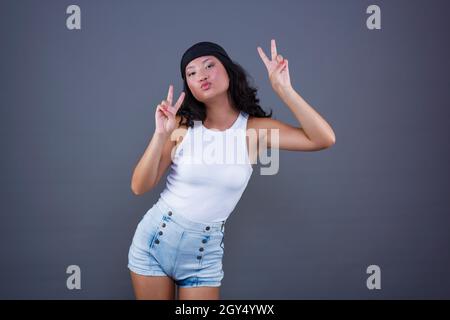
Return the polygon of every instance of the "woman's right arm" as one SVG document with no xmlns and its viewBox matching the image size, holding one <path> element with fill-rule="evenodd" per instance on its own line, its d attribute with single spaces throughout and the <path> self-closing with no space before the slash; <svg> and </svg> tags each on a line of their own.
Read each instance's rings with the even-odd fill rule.
<svg viewBox="0 0 450 320">
<path fill-rule="evenodd" d="M 135 195 L 140 195 L 150 190 L 157 185 L 162 175 L 170 164 L 171 163 L 170 152 L 175 143 L 168 138 L 165 134 L 155 132 L 143 155 L 136 166 L 133 173 L 131 184 L 131 189 Z"/>
<path fill-rule="evenodd" d="M 169 89 L 167 100 L 164 100 L 157 106 L 155 116 L 156 128 L 151 140 L 144 153 L 135 168 L 132 177 L 131 184 L 131 188 L 134 194 L 140 195 L 150 190 L 157 185 L 161 177 L 167 169 L 172 161 L 171 157 L 172 151 L 176 144 L 175 140 L 170 137 L 178 125 L 181 116 L 175 116 L 184 98 L 184 92 L 182 92 L 176 104 L 172 106 L 173 88 L 172 84 Z"/>
</svg>

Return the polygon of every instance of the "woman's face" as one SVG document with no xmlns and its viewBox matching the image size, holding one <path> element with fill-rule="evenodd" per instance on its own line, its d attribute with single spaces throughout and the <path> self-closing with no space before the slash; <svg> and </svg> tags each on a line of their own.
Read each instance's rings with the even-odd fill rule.
<svg viewBox="0 0 450 320">
<path fill-rule="evenodd" d="M 185 71 L 187 84 L 193 95 L 199 102 L 205 102 L 209 99 L 220 94 L 226 93 L 229 87 L 229 78 L 226 70 L 221 61 L 214 56 L 210 55 L 208 56 L 201 56 L 191 61 L 186 67 Z"/>
</svg>

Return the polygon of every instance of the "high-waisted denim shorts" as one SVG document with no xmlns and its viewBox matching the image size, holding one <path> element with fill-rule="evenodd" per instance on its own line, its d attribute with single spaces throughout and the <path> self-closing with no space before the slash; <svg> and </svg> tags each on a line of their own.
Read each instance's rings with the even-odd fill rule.
<svg viewBox="0 0 450 320">
<path fill-rule="evenodd" d="M 128 268 L 137 274 L 151 276 L 170 276 L 179 287 L 220 286 L 224 275 L 222 267 L 222 260 L 224 252 L 224 241 L 225 221 L 210 223 L 205 223 L 193 221 L 173 210 L 163 199 L 159 198 L 157 202 L 151 207 L 139 222 L 130 247 L 128 257 Z"/>
</svg>

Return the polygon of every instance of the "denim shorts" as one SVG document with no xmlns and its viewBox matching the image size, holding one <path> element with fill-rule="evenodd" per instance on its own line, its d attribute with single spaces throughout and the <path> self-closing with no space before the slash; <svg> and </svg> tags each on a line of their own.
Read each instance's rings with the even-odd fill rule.
<svg viewBox="0 0 450 320">
<path fill-rule="evenodd" d="M 149 276 L 170 276 L 179 287 L 220 286 L 224 275 L 222 267 L 222 260 L 224 252 L 224 241 L 225 221 L 208 223 L 193 221 L 173 210 L 163 199 L 159 198 L 157 202 L 147 211 L 137 226 L 128 255 L 128 268 L 137 274 Z"/>
</svg>

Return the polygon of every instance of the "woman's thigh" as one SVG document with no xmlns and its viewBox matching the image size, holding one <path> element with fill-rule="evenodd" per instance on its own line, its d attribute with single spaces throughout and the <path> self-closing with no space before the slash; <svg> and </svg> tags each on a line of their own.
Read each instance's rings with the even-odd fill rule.
<svg viewBox="0 0 450 320">
<path fill-rule="evenodd" d="M 209 287 L 205 286 L 203 287 L 190 287 L 178 288 L 178 299 L 181 300 L 219 300 L 220 298 L 220 287 Z"/>
<path fill-rule="evenodd" d="M 175 285 L 173 281 L 170 277 L 166 276 L 147 276 L 138 274 L 130 271 L 135 296 L 137 300 L 175 300 Z"/>
</svg>

